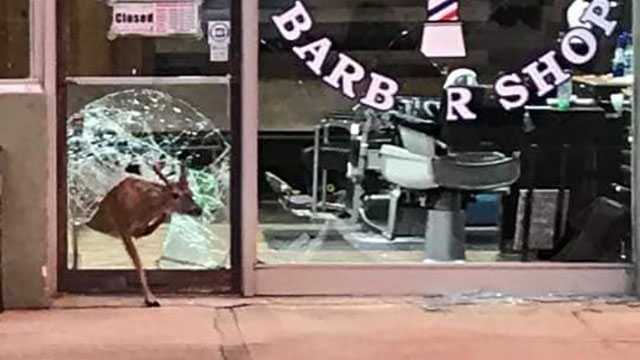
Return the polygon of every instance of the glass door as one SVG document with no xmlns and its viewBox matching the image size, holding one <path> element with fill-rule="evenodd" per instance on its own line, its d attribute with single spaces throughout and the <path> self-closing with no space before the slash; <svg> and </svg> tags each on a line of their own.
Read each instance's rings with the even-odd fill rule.
<svg viewBox="0 0 640 360">
<path fill-rule="evenodd" d="M 59 253 L 62 291 L 136 291 L 145 287 L 145 281 L 154 292 L 189 290 L 228 292 L 234 290 L 231 233 L 231 180 L 236 174 L 232 165 L 233 148 L 232 81 L 238 68 L 233 65 L 234 50 L 231 44 L 232 22 L 230 0 L 97 1 L 65 1 L 59 13 L 60 44 L 59 57 L 60 108 L 59 131 L 60 184 L 61 212 Z"/>
</svg>

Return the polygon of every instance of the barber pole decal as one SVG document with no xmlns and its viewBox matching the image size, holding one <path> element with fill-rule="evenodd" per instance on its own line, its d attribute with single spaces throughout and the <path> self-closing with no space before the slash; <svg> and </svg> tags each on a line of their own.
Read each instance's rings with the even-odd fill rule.
<svg viewBox="0 0 640 360">
<path fill-rule="evenodd" d="M 422 55 L 431 58 L 456 57 L 466 57 L 466 50 L 459 13 L 459 0 L 427 0 L 426 6 L 427 10 L 427 21 L 424 26 L 421 48 Z"/>
<path fill-rule="evenodd" d="M 459 7 L 458 0 L 428 0 L 427 2 L 428 22 L 436 22 L 459 21 Z"/>
</svg>

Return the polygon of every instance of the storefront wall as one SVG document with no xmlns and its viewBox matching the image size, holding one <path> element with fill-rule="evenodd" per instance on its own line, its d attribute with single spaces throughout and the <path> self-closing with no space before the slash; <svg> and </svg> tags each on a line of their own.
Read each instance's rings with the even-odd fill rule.
<svg viewBox="0 0 640 360">
<path fill-rule="evenodd" d="M 281 89 L 295 88 L 293 80 L 283 80 L 285 86 L 278 86 L 278 80 L 258 81 L 258 27 L 259 11 L 257 2 L 243 1 L 242 76 L 242 174 L 241 208 L 242 248 L 242 293 L 247 296 L 258 295 L 380 295 L 437 294 L 480 290 L 522 295 L 542 295 L 552 293 L 577 294 L 608 294 L 635 293 L 636 264 L 548 263 L 454 264 L 258 264 L 256 245 L 259 237 L 258 202 L 258 147 L 259 113 L 282 119 L 281 127 L 287 128 L 298 115 L 280 116 L 285 108 L 296 105 L 291 97 L 281 103 L 274 100 L 273 93 L 284 95 L 293 91 Z M 56 156 L 63 156 L 55 147 L 56 96 L 55 87 L 55 11 L 53 2 L 49 2 L 43 14 L 41 34 L 48 36 L 41 57 L 42 72 L 37 74 L 36 82 L 0 82 L 0 108 L 4 117 L 0 129 L 0 144 L 3 148 L 2 157 L 3 186 L 2 209 L 2 284 L 5 308 L 47 307 L 56 291 L 57 251 L 56 206 Z M 639 156 L 634 157 L 634 168 L 640 165 Z M 634 237 L 637 247 L 637 225 L 634 225 Z M 317 93 L 325 93 L 329 90 L 318 87 Z M 638 211 L 638 203 L 634 198 L 634 212 Z M 634 171 L 634 185 L 640 181 Z M 344 97 L 335 100 L 342 104 Z M 272 93 L 265 99 L 265 91 Z"/>
<path fill-rule="evenodd" d="M 46 107 L 46 98 L 42 95 L 0 95 L 0 106 L 3 110 L 3 121 L 0 127 L 0 140 L 3 148 L 2 167 L 3 183 L 2 206 L 2 221 L 3 231 L 2 238 L 4 302 L 7 307 L 34 307 L 47 305 L 46 280 L 43 276 L 43 268 L 47 262 L 47 218 L 47 181 L 49 174 L 46 148 L 47 144 Z"/>
<path fill-rule="evenodd" d="M 55 206 L 55 145 L 55 78 L 55 27 L 55 1 L 31 1 L 31 10 L 31 70 L 27 80 L 0 79 L 0 108 L 3 114 L 0 129 L 2 188 L 2 235 L 1 245 L 2 290 L 5 308 L 39 308 L 49 306 L 51 297 L 56 290 Z"/>
</svg>

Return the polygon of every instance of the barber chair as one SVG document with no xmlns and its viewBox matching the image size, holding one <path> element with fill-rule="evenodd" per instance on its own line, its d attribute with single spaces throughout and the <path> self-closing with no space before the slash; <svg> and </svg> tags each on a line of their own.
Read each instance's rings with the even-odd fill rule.
<svg viewBox="0 0 640 360">
<path fill-rule="evenodd" d="M 440 124 L 417 121 L 409 116 L 396 114 L 392 119 L 399 129 L 402 145 L 383 145 L 380 151 L 382 177 L 396 186 L 389 201 L 389 211 L 386 236 L 393 237 L 399 194 L 405 190 L 409 191 L 416 190 L 425 192 L 430 200 L 427 206 L 425 232 L 426 260 L 440 261 L 465 260 L 465 200 L 468 196 L 478 192 L 496 190 L 508 187 L 517 181 L 520 175 L 520 161 L 518 152 L 509 157 L 496 151 L 478 151 L 456 152 L 436 140 L 438 125 L 446 127 L 445 116 L 447 104 L 446 93 L 441 99 Z M 476 88 L 474 92 L 483 97 L 484 88 Z"/>
<path fill-rule="evenodd" d="M 316 127 L 314 147 L 303 152 L 308 164 L 312 164 L 312 187 L 310 195 L 302 195 L 273 174 L 267 172 L 267 179 L 285 207 L 301 215 L 316 219 L 330 219 L 339 216 L 375 229 L 392 242 L 399 236 L 417 236 L 425 238 L 426 259 L 437 261 L 465 260 L 465 206 L 468 198 L 475 193 L 504 188 L 514 183 L 520 177 L 520 160 L 518 154 L 509 157 L 497 151 L 454 151 L 446 144 L 440 141 L 442 131 L 447 125 L 442 116 L 428 119 L 393 110 L 382 114 L 368 109 L 354 114 L 327 117 Z M 341 199 L 332 201 L 327 193 L 327 177 L 332 170 L 346 175 L 348 185 Z M 331 128 L 346 130 L 348 141 L 331 141 Z M 387 211 L 373 211 L 376 221 L 371 219 L 369 210 L 385 206 Z M 441 109 L 447 107 L 445 95 L 441 99 Z M 369 184 L 378 180 L 383 184 L 378 188 Z"/>
<path fill-rule="evenodd" d="M 271 172 L 266 172 L 267 182 L 277 195 L 282 206 L 297 215 L 315 219 L 349 218 L 356 220 L 358 216 L 358 208 L 361 204 L 359 198 L 365 190 L 361 189 L 365 187 L 370 191 L 375 191 L 381 186 L 375 177 L 365 177 L 364 172 L 377 171 L 376 156 L 381 144 L 392 142 L 393 135 L 377 124 L 372 124 L 353 112 L 334 112 L 327 115 L 314 129 L 314 145 L 302 150 L 302 161 L 311 177 L 311 181 L 306 190 L 306 194 L 294 189 L 286 182 Z M 363 131 L 365 139 L 359 138 L 361 132 L 354 133 L 354 128 L 365 123 L 374 128 Z M 366 167 L 360 170 L 361 175 L 350 165 L 367 162 Z M 366 161 L 359 161 L 360 147 L 366 147 Z"/>
</svg>

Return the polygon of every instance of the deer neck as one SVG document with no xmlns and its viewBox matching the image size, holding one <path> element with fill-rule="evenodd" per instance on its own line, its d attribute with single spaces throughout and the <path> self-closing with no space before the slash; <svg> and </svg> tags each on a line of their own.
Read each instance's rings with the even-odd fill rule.
<svg viewBox="0 0 640 360">
<path fill-rule="evenodd" d="M 145 226 L 149 223 L 154 221 L 163 216 L 169 216 L 172 212 L 172 205 L 173 201 L 171 193 L 164 186 L 153 186 L 155 187 L 145 189 L 144 195 L 140 196 L 136 202 L 138 203 L 135 212 L 137 213 L 132 220 L 139 226 Z"/>
<path fill-rule="evenodd" d="M 163 190 L 151 197 L 149 209 L 149 213 L 154 219 L 158 217 L 163 215 L 170 216 L 173 211 L 172 206 L 173 201 L 171 193 Z"/>
</svg>

